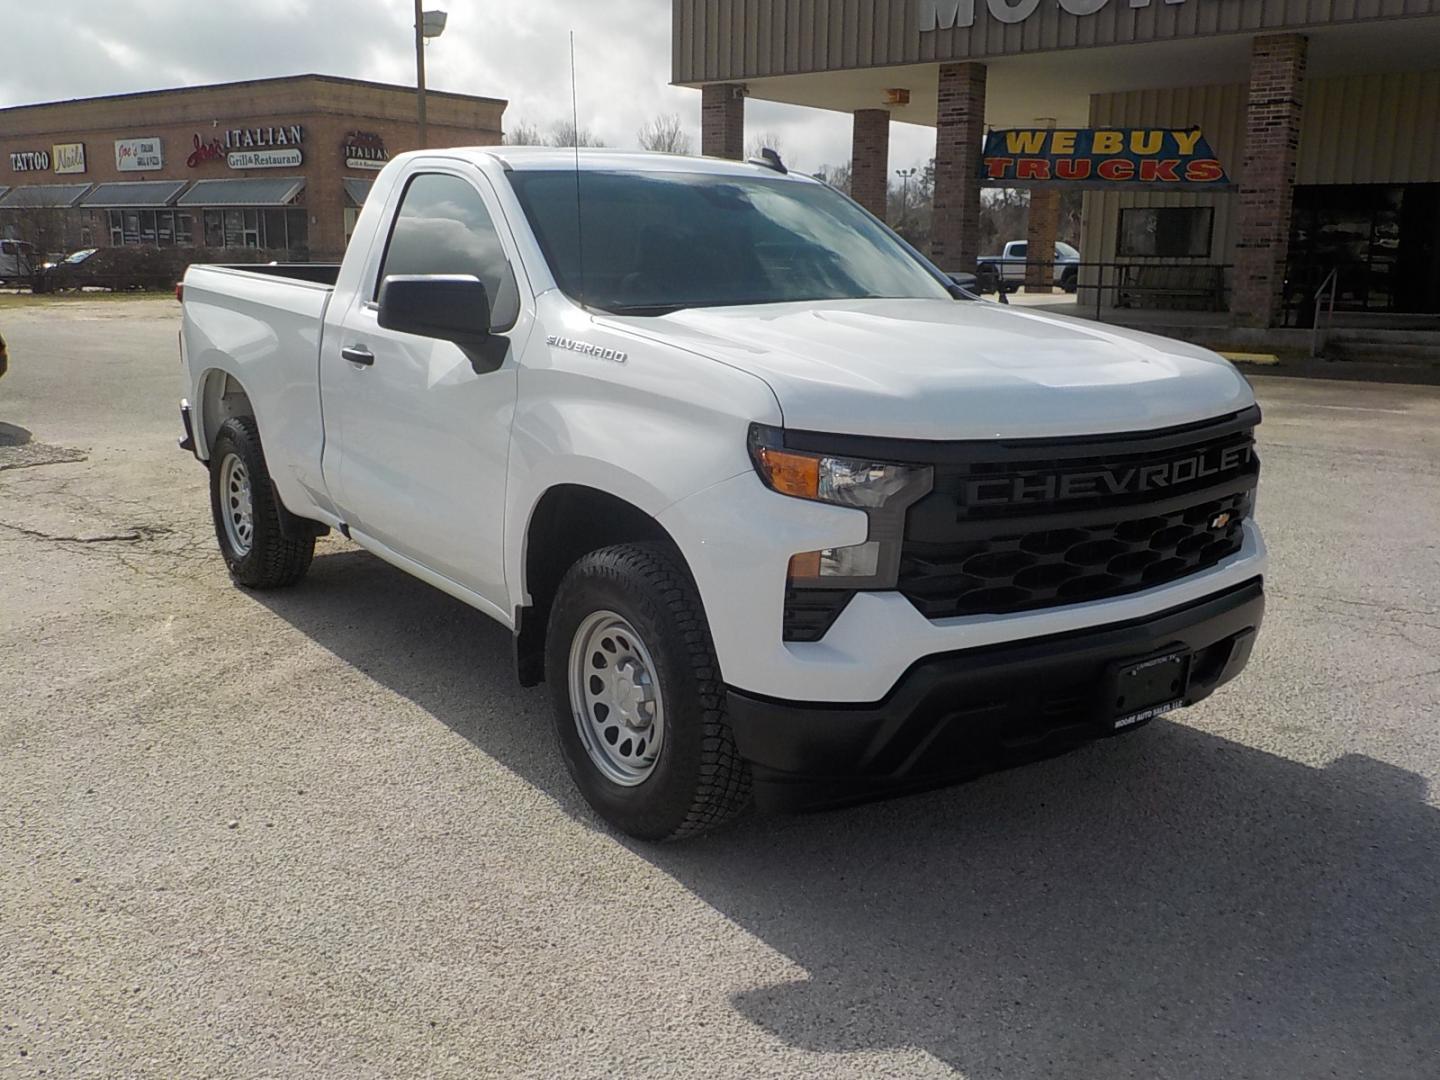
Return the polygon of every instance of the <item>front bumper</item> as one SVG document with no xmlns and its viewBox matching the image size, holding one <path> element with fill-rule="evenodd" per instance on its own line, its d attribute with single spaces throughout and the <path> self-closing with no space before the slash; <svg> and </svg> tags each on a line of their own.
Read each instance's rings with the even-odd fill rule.
<svg viewBox="0 0 1440 1080">
<path fill-rule="evenodd" d="M 727 704 L 740 753 L 751 763 L 758 803 L 771 809 L 804 810 L 855 802 L 902 791 L 931 787 L 1065 750 L 1106 734 L 1102 696 L 1106 673 L 1114 663 L 1184 646 L 1193 654 L 1185 704 L 1197 703 L 1240 672 L 1248 661 L 1264 612 L 1263 584 L 1259 577 L 1214 596 L 1133 621 L 930 657 L 913 664 L 883 700 L 870 704 L 805 703 L 764 698 L 731 689 Z"/>
</svg>

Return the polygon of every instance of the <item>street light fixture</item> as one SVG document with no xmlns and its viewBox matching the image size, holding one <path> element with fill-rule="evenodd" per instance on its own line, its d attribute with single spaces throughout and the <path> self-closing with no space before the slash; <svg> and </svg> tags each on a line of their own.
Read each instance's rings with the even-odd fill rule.
<svg viewBox="0 0 1440 1080">
<path fill-rule="evenodd" d="M 419 148 L 424 149 L 428 146 L 424 46 L 427 40 L 441 35 L 445 28 L 448 17 L 446 12 L 441 10 L 422 11 L 422 0 L 414 0 L 417 80 L 418 134 Z"/>
<path fill-rule="evenodd" d="M 912 167 L 908 169 L 899 169 L 895 170 L 897 177 L 902 180 L 902 202 L 898 230 L 903 230 L 906 223 L 908 211 L 908 186 L 911 179 L 917 174 L 918 168 Z"/>
</svg>

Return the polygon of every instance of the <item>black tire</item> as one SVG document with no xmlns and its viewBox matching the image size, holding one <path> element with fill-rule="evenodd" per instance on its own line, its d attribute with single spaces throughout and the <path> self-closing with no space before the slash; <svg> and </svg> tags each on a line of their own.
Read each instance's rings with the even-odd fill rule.
<svg viewBox="0 0 1440 1080">
<path fill-rule="evenodd" d="M 221 425 L 212 443 L 210 461 L 210 489 L 213 520 L 220 549 L 232 577 L 238 584 L 255 589 L 270 589 L 293 585 L 303 578 L 312 561 L 315 543 L 314 535 L 288 540 L 281 531 L 279 506 L 265 461 L 255 421 L 250 417 L 232 417 Z M 225 496 L 221 489 L 224 464 L 232 454 L 243 464 L 248 474 L 251 493 L 252 538 L 247 551 L 239 549 L 231 539 L 225 523 Z"/>
<path fill-rule="evenodd" d="M 1072 294 L 1077 291 L 1078 283 L 1078 271 L 1072 268 L 1063 272 L 1060 284 L 1063 291 Z"/>
<path fill-rule="evenodd" d="M 584 556 L 567 572 L 558 590 L 548 623 L 546 647 L 547 678 L 552 690 L 556 733 L 568 770 L 586 800 L 603 819 L 629 835 L 643 840 L 670 840 L 696 835 L 725 823 L 749 806 L 751 785 L 748 765 L 739 756 L 725 710 L 725 692 L 700 598 L 687 570 L 665 547 L 649 543 L 612 546 Z M 581 740 L 571 700 L 569 666 L 571 647 L 583 622 L 598 611 L 611 611 L 627 621 L 650 649 L 664 706 L 665 729 L 661 750 L 648 777 L 633 787 L 615 783 L 598 768 Z"/>
<path fill-rule="evenodd" d="M 982 295 L 1000 291 L 1001 278 L 998 270 L 993 264 L 983 263 L 977 267 L 976 273 L 979 290 Z"/>
</svg>

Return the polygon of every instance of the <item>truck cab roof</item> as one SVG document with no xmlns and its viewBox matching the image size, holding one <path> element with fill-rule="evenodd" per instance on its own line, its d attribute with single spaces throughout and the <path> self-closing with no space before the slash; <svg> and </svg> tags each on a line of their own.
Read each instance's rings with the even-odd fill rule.
<svg viewBox="0 0 1440 1080">
<path fill-rule="evenodd" d="M 544 171 L 569 170 L 671 173 L 683 172 L 722 175 L 778 177 L 788 176 L 805 183 L 820 183 L 809 176 L 793 172 L 782 174 L 766 166 L 720 158 L 603 148 L 581 148 L 578 152 L 572 147 L 499 146 L 461 148 L 456 150 L 413 152 L 469 157 L 494 159 L 510 171 Z"/>
</svg>

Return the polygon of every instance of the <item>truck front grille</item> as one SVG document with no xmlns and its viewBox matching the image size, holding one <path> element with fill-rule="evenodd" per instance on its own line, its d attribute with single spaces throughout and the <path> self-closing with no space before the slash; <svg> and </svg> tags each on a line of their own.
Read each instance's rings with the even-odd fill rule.
<svg viewBox="0 0 1440 1080">
<path fill-rule="evenodd" d="M 1258 469 L 1252 442 L 1258 409 L 1214 422 L 1159 432 L 1084 440 L 1022 441 L 946 449 L 947 460 L 936 463 L 934 491 L 909 509 L 897 587 L 927 619 L 1019 612 L 1117 596 L 1172 582 L 1214 566 L 1241 549 L 1243 520 L 1251 514 Z"/>
</svg>

